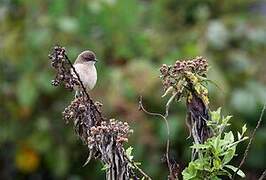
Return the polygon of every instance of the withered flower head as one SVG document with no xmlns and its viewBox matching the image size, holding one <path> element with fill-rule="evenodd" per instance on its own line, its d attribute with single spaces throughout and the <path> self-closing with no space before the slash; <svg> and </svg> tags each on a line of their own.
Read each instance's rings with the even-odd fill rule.
<svg viewBox="0 0 266 180">
<path fill-rule="evenodd" d="M 51 65 L 56 71 L 56 76 L 54 80 L 52 80 L 52 85 L 57 86 L 60 84 L 62 84 L 64 85 L 66 89 L 68 89 L 72 90 L 75 85 L 79 85 L 79 82 L 76 77 L 75 78 L 71 72 L 71 65 L 67 58 L 66 57 L 66 51 L 64 47 L 56 46 L 55 46 L 51 54 L 49 54 L 49 57 L 51 61 Z"/>
<path fill-rule="evenodd" d="M 93 126 L 99 125 L 101 120 L 97 115 L 97 111 L 99 111 L 98 107 L 96 106 L 90 101 L 85 97 L 79 97 L 74 99 L 71 103 L 63 112 L 63 119 L 65 119 L 67 123 L 71 120 L 73 121 L 75 130 L 76 132 L 85 143 L 87 143 L 87 139 L 90 134 L 89 134 L 88 130 Z"/>
<path fill-rule="evenodd" d="M 208 102 L 209 104 L 208 95 L 208 91 L 206 87 L 201 83 L 206 81 L 206 76 L 208 69 L 208 64 L 207 60 L 202 57 L 197 57 L 193 59 L 185 61 L 177 60 L 173 66 L 168 66 L 163 64 L 160 70 L 163 87 L 165 91 L 163 97 L 168 94 L 172 95 L 167 104 L 170 104 L 173 99 L 177 99 L 178 100 L 183 97 L 186 97 L 187 106 L 188 110 L 188 116 L 187 118 L 189 126 L 189 129 L 196 144 L 203 143 L 208 138 L 212 136 L 206 122 L 209 120 L 208 109 Z"/>
<path fill-rule="evenodd" d="M 163 64 L 160 69 L 161 76 L 164 89 L 165 90 L 166 90 L 171 86 L 175 86 L 182 78 L 182 76 L 189 74 L 187 73 L 192 73 L 196 75 L 203 76 L 205 76 L 208 70 L 208 63 L 206 59 L 200 56 L 199 56 L 195 58 L 194 59 L 185 61 L 179 60 L 176 61 L 174 65 L 167 66 L 166 64 Z"/>
<path fill-rule="evenodd" d="M 109 122 L 103 121 L 102 121 L 100 126 L 95 126 L 91 127 L 90 131 L 91 135 L 88 139 L 89 143 L 88 144 L 92 143 L 97 142 L 99 143 L 103 141 L 104 137 L 108 136 L 112 138 L 117 144 L 118 145 L 128 141 L 128 139 L 129 135 L 133 132 L 130 128 L 127 122 L 124 122 L 118 121 L 114 119 L 110 119 Z"/>
</svg>

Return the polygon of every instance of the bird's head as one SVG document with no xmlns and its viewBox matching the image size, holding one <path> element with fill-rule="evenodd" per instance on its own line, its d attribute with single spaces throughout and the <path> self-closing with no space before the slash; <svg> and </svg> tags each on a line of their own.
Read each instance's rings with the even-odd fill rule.
<svg viewBox="0 0 266 180">
<path fill-rule="evenodd" d="M 82 51 L 84 52 L 80 53 L 75 63 L 82 63 L 91 64 L 95 64 L 95 62 L 97 62 L 96 56 L 95 53 L 89 50 L 85 50 L 87 51 Z"/>
</svg>

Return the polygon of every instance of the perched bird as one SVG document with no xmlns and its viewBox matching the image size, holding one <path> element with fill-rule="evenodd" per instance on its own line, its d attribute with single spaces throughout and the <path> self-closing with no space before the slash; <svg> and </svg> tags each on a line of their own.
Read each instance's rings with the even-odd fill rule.
<svg viewBox="0 0 266 180">
<path fill-rule="evenodd" d="M 94 88 L 95 85 L 97 81 L 97 72 L 95 67 L 95 63 L 97 62 L 96 56 L 94 52 L 87 50 L 79 54 L 76 60 L 73 65 L 81 80 L 87 92 Z M 81 95 L 81 87 L 74 87 L 74 90 L 76 90 L 76 97 L 80 95 Z M 72 71 L 73 76 L 76 77 L 76 74 Z"/>
</svg>

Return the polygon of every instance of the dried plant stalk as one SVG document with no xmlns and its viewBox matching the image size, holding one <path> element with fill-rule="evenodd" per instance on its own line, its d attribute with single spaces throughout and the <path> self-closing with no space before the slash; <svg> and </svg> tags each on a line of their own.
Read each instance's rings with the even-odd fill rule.
<svg viewBox="0 0 266 180">
<path fill-rule="evenodd" d="M 78 74 L 71 63 L 66 54 L 66 51 L 64 47 L 56 46 L 53 51 L 49 56 L 52 66 L 56 72 L 56 76 L 52 83 L 53 85 L 57 86 L 61 84 L 67 89 L 73 90 L 74 86 L 79 86 L 82 90 L 82 94 L 80 97 L 76 97 L 71 103 L 63 112 L 63 119 L 65 119 L 67 123 L 71 121 L 73 122 L 75 131 L 82 141 L 88 146 L 89 152 L 89 156 L 85 164 L 85 165 L 89 162 L 91 158 L 100 159 L 106 167 L 106 180 L 116 180 L 139 179 L 139 177 L 135 174 L 134 170 L 139 170 L 131 160 L 127 156 L 123 147 L 123 143 L 128 141 L 128 137 L 132 132 L 128 124 L 112 119 L 108 121 L 103 117 L 99 107 L 100 107 L 99 103 L 94 103 L 86 91 L 82 82 Z M 142 171 L 139 172 L 147 178 L 151 179 Z M 73 77 L 72 69 L 75 74 Z"/>
<path fill-rule="evenodd" d="M 174 65 L 168 66 L 164 64 L 160 69 L 163 86 L 165 93 L 163 97 L 168 94 L 172 95 L 167 104 L 168 107 L 173 99 L 179 100 L 184 97 L 186 99 L 187 111 L 187 123 L 190 133 L 193 138 L 195 144 L 201 144 L 205 142 L 205 140 L 212 136 L 209 128 L 207 125 L 207 121 L 209 120 L 209 116 L 208 112 L 209 110 L 208 106 L 209 102 L 208 97 L 208 92 L 203 83 L 207 80 L 206 76 L 208 69 L 208 65 L 207 60 L 202 57 L 196 57 L 195 59 L 184 61 L 177 60 Z M 196 153 L 193 153 L 193 160 L 195 157 Z"/>
</svg>

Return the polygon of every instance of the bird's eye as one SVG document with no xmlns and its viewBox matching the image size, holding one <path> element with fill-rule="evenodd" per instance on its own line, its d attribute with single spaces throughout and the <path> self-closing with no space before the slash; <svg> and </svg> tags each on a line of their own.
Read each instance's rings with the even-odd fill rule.
<svg viewBox="0 0 266 180">
<path fill-rule="evenodd" d="M 83 60 L 90 61 L 90 58 L 88 57 L 82 57 L 85 59 Z"/>
</svg>

